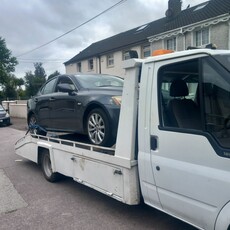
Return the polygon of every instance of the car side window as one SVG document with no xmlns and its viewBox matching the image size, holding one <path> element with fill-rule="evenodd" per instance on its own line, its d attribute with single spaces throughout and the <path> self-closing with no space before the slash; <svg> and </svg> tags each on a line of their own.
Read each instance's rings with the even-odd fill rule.
<svg viewBox="0 0 230 230">
<path fill-rule="evenodd" d="M 42 94 L 49 94 L 53 92 L 53 90 L 56 79 L 53 79 L 51 80 L 45 84 L 46 85 L 42 88 L 41 93 Z"/>
</svg>

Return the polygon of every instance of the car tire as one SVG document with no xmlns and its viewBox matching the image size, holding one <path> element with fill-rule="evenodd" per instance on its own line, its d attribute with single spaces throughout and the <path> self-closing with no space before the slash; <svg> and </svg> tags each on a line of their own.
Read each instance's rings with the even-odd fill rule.
<svg viewBox="0 0 230 230">
<path fill-rule="evenodd" d="M 43 174 L 46 180 L 50 182 L 55 182 L 59 180 L 60 180 L 61 176 L 59 173 L 53 172 L 51 164 L 50 155 L 48 150 L 44 150 L 41 154 L 42 154 L 41 161 L 41 166 Z"/>
<path fill-rule="evenodd" d="M 88 137 L 91 143 L 95 145 L 103 146 L 108 147 L 112 145 L 114 141 L 111 134 L 112 133 L 110 127 L 110 125 L 108 117 L 105 112 L 101 109 L 99 108 L 95 108 L 97 109 L 93 109 L 88 115 L 87 120 L 87 131 Z"/>
<path fill-rule="evenodd" d="M 35 129 L 37 128 L 33 129 L 30 129 L 30 125 L 35 125 L 37 124 L 37 120 L 35 115 L 33 114 L 32 113 L 29 117 L 28 122 L 28 126 L 30 130 L 31 135 L 32 134 L 36 134 L 39 135 L 46 136 L 46 132 L 41 130 Z"/>
</svg>

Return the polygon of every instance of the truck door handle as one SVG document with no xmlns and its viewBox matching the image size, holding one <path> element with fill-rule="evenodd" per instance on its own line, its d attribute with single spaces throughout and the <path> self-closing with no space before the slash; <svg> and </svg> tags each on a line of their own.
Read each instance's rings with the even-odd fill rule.
<svg viewBox="0 0 230 230">
<path fill-rule="evenodd" d="M 158 147 L 158 137 L 156 136 L 151 136 L 150 139 L 151 150 L 156 150 Z"/>
<path fill-rule="evenodd" d="M 113 171 L 114 176 L 115 174 L 122 175 L 122 171 L 119 169 L 117 169 Z"/>
<path fill-rule="evenodd" d="M 55 101 L 56 99 L 52 97 L 48 99 L 50 100 L 48 101 Z"/>
</svg>

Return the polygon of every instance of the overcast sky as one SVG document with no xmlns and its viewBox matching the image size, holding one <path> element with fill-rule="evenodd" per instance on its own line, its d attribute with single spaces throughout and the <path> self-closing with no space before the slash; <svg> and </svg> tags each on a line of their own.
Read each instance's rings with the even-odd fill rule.
<svg viewBox="0 0 230 230">
<path fill-rule="evenodd" d="M 55 41 L 41 48 L 29 53 L 21 55 L 36 48 L 60 36 L 94 17 L 121 0 L 23 0 L 0 0 L 0 37 L 4 38 L 8 49 L 12 50 L 12 55 L 17 57 L 19 63 L 14 74 L 18 77 L 24 77 L 27 71 L 34 71 L 33 62 L 42 62 L 47 75 L 52 73 L 57 70 L 62 73 L 66 73 L 63 63 L 68 60 L 93 43 L 103 39 L 163 17 L 168 6 L 168 0 L 126 0 L 126 1 L 79 28 Z M 207 0 L 183 0 L 182 9 L 185 9 L 188 5 L 193 6 L 206 1 Z"/>
</svg>

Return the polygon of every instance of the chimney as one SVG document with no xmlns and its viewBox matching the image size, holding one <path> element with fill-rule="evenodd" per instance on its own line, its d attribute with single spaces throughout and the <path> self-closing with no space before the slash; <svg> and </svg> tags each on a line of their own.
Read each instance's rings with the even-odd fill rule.
<svg viewBox="0 0 230 230">
<path fill-rule="evenodd" d="M 177 16 L 181 11 L 182 1 L 180 0 L 169 0 L 168 3 L 168 10 L 166 12 L 166 17 L 171 18 Z"/>
</svg>

